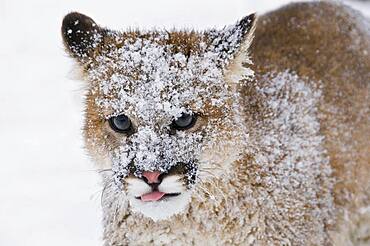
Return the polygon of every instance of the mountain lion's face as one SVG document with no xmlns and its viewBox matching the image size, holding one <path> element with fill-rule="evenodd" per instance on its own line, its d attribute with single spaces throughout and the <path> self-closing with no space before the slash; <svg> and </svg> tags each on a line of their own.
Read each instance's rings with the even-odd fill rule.
<svg viewBox="0 0 370 246">
<path fill-rule="evenodd" d="M 114 184 L 122 194 L 124 200 L 129 202 L 132 211 L 141 213 L 155 220 L 164 219 L 185 209 L 191 200 L 193 192 L 201 188 L 202 183 L 214 179 L 219 179 L 230 171 L 233 162 L 240 158 L 245 138 L 241 113 L 238 107 L 237 78 L 232 77 L 245 75 L 250 70 L 242 68 L 240 57 L 246 58 L 245 54 L 236 55 L 245 51 L 244 43 L 249 43 L 255 16 L 246 17 L 236 25 L 220 31 L 198 32 L 174 32 L 158 31 L 141 33 L 137 32 L 120 33 L 100 28 L 90 18 L 73 12 L 64 19 L 62 30 L 67 49 L 78 61 L 83 70 L 84 79 L 90 82 L 86 100 L 86 118 L 84 131 L 87 149 L 100 168 L 111 171 L 104 174 L 105 180 L 110 185 Z"/>
</svg>

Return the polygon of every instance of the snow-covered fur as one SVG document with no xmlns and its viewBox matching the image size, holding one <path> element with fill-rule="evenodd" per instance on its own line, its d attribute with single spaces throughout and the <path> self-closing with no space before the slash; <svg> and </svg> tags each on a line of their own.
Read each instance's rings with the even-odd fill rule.
<svg viewBox="0 0 370 246">
<path fill-rule="evenodd" d="M 370 74 L 370 39 L 369 24 L 359 13 L 335 3 L 325 2 L 292 4 L 258 18 L 252 14 L 221 30 L 191 31 L 164 30 L 119 32 L 100 27 L 90 18 L 78 13 L 71 13 L 63 20 L 62 33 L 68 53 L 75 58 L 82 73 L 82 79 L 87 81 L 85 135 L 87 149 L 101 171 L 104 188 L 102 198 L 105 245 L 344 245 L 370 245 L 370 238 L 370 112 L 369 88 Z M 185 128 L 176 127 L 177 120 L 190 116 L 191 124 Z M 153 188 L 149 175 L 160 174 L 160 182 Z M 119 130 L 114 122 L 118 119 L 129 127 L 125 130 Z"/>
</svg>

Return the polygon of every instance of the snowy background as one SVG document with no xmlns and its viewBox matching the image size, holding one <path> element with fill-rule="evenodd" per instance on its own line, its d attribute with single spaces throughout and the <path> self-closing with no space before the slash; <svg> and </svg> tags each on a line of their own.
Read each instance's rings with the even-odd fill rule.
<svg viewBox="0 0 370 246">
<path fill-rule="evenodd" d="M 71 1 L 41 0 L 0 0 L 0 86 L 0 241 L 0 246 L 54 245 L 92 246 L 101 244 L 101 229 L 100 193 L 99 178 L 83 149 L 81 133 L 83 103 L 82 105 L 83 83 L 68 78 L 72 65 L 71 60 L 65 55 L 60 34 L 60 26 L 64 15 L 71 11 L 78 11 L 93 17 L 96 22 L 111 28 L 122 29 L 129 26 L 150 27 L 192 27 L 196 28 L 219 27 L 229 24 L 252 12 L 264 13 L 290 1 L 282 0 L 154 0 L 116 1 L 79 0 Z M 370 17 L 370 1 L 357 1 L 350 3 Z"/>
</svg>

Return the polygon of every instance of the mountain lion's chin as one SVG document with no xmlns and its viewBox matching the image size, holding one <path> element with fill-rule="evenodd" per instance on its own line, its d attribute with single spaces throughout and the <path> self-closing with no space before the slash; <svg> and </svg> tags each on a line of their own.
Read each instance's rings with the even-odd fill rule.
<svg viewBox="0 0 370 246">
<path fill-rule="evenodd" d="M 130 197 L 129 201 L 130 203 L 131 210 L 136 213 L 139 213 L 153 220 L 154 221 L 158 221 L 167 219 L 174 215 L 184 212 L 187 208 L 188 204 L 190 203 L 191 197 L 191 191 L 185 191 L 178 195 L 170 197 L 156 201 L 145 202 L 140 199 L 134 197 Z"/>
</svg>

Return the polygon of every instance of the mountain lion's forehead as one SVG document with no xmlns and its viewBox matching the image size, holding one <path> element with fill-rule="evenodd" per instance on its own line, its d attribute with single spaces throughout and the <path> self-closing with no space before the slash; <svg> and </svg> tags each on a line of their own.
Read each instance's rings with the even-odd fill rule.
<svg viewBox="0 0 370 246">
<path fill-rule="evenodd" d="M 171 42 L 161 42 L 162 39 L 168 38 L 168 34 L 163 32 L 163 36 L 159 35 L 155 38 L 128 38 L 101 52 L 95 59 L 88 71 L 88 79 L 93 82 L 92 91 L 96 98 L 96 104 L 104 110 L 108 110 L 113 116 L 128 111 L 135 113 L 137 117 L 145 120 L 153 114 L 167 116 L 178 117 L 183 112 L 190 110 L 201 111 L 206 104 L 221 107 L 225 104 L 228 95 L 228 88 L 223 78 L 223 71 L 219 64 L 219 55 L 215 52 L 207 50 L 207 44 L 198 39 L 197 49 L 189 53 L 188 49 L 175 49 Z"/>
</svg>

